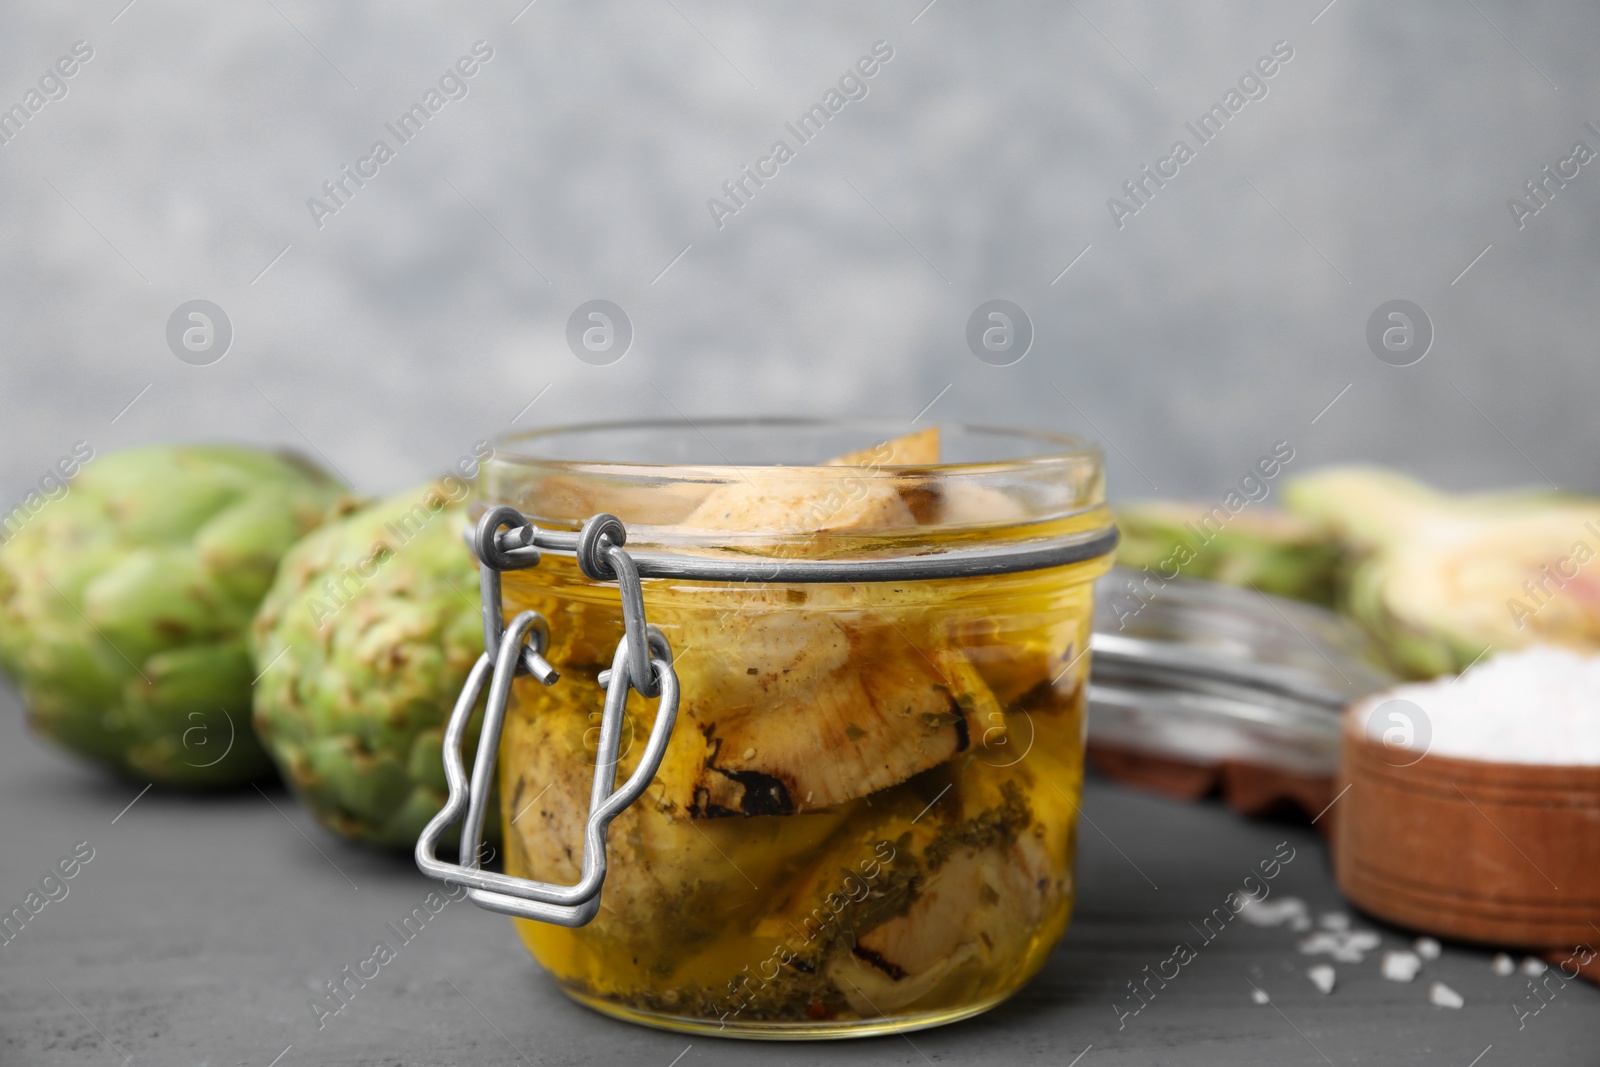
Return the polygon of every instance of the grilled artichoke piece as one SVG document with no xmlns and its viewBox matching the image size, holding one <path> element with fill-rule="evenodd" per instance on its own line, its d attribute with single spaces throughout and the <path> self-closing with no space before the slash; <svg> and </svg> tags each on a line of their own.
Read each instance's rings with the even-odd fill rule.
<svg viewBox="0 0 1600 1067">
<path fill-rule="evenodd" d="M 715 486 L 682 523 L 686 528 L 755 533 L 778 531 L 821 534 L 886 530 L 915 525 L 918 519 L 896 485 L 860 479 L 822 482 L 760 467 L 743 469 L 741 480 Z M 876 468 L 887 465 L 932 465 L 939 461 L 939 436 L 935 427 L 827 460 L 823 466 Z"/>
<path fill-rule="evenodd" d="M 948 526 L 1002 523 L 1020 521 L 1027 517 L 1027 509 L 1015 498 L 995 488 L 965 480 L 958 480 L 942 484 L 922 481 L 899 485 L 898 492 L 918 523 Z M 931 466 L 940 463 L 940 436 L 936 426 L 925 430 L 827 461 L 828 466 Z"/>
<path fill-rule="evenodd" d="M 783 591 L 762 589 L 742 598 L 739 610 L 711 617 L 700 615 L 680 621 L 681 674 L 696 683 L 692 692 L 685 686 L 685 700 L 714 710 L 718 718 L 758 709 L 789 693 L 803 692 L 834 677 L 845 668 L 852 654 L 853 629 L 843 611 L 803 610 L 786 603 Z"/>
<path fill-rule="evenodd" d="M 1043 923 L 1064 922 L 1072 886 L 1063 872 L 1072 824 L 1070 802 L 1030 804 L 1026 773 L 990 767 L 969 756 L 877 796 L 870 809 L 857 809 L 851 823 L 810 856 L 808 869 L 770 895 L 777 907 L 757 925 L 756 942 L 780 946 L 765 967 L 734 980 L 742 1011 L 770 1018 L 855 1014 L 871 1018 L 910 1007 L 945 984 L 981 982 L 1002 958 L 1019 967 L 1038 965 L 1029 948 Z"/>
<path fill-rule="evenodd" d="M 19 686 L 36 733 L 131 777 L 180 787 L 238 785 L 271 774 L 271 764 L 251 728 L 251 683 L 255 674 L 246 650 L 245 631 L 284 554 L 296 540 L 345 504 L 345 489 L 338 481 L 295 456 L 233 446 L 148 446 L 107 456 L 82 469 L 62 496 L 35 515 L 0 547 L 0 664 Z"/>
<path fill-rule="evenodd" d="M 703 772 L 694 783 L 691 813 L 702 818 L 730 815 L 783 815 L 813 807 L 827 807 L 895 785 L 968 749 L 983 727 L 974 707 L 990 695 L 952 692 L 951 683 L 902 656 L 894 660 L 874 659 L 869 670 L 843 670 L 809 688 L 777 693 L 758 709 L 732 718 L 719 717 L 701 726 L 708 749 Z"/>
<path fill-rule="evenodd" d="M 995 524 L 1021 521 L 1029 516 L 1026 507 L 1014 497 L 992 487 L 956 480 L 937 489 L 937 503 L 928 520 L 945 526 Z"/>
<path fill-rule="evenodd" d="M 469 521 L 464 506 L 452 502 L 448 484 L 434 483 L 397 494 L 316 531 L 289 551 L 254 623 L 251 642 L 261 675 L 255 694 L 255 725 L 290 787 L 327 829 L 349 839 L 384 848 L 409 849 L 423 826 L 442 805 L 447 794 L 441 755 L 444 724 L 483 644 L 474 561 L 461 536 Z M 475 751 L 475 735 L 465 745 L 469 761 Z"/>
<path fill-rule="evenodd" d="M 787 876 L 786 872 L 853 815 L 853 805 L 781 819 L 745 819 L 692 825 L 687 807 L 677 799 L 688 792 L 683 783 L 700 770 L 703 750 L 689 734 L 677 735 L 687 724 L 680 719 L 672 746 L 646 795 L 615 818 L 608 835 L 611 858 L 602 896 L 602 916 L 629 931 L 655 926 L 664 913 L 675 916 L 673 937 L 687 943 L 716 937 L 731 901 L 746 903 Z M 581 852 L 599 731 L 598 696 L 566 681 L 541 693 L 535 710 L 516 709 L 508 718 L 501 744 L 501 788 L 506 799 L 505 835 L 509 869 L 526 870 L 532 878 L 563 884 L 576 883 L 581 873 Z M 637 763 L 652 717 L 635 694 L 623 735 L 618 780 L 623 781 Z M 650 954 L 654 966 L 669 967 L 677 962 L 682 945 L 641 936 L 632 947 L 633 955 Z"/>
<path fill-rule="evenodd" d="M 865 1017 L 906 1009 L 952 978 L 960 980 L 963 966 L 970 963 L 987 973 L 996 959 L 1021 959 L 1046 908 L 1051 870 L 1041 844 L 1024 834 L 1008 845 L 958 851 L 927 878 L 907 911 L 865 932 L 851 952 L 835 955 L 826 973 L 854 1010 Z"/>
<path fill-rule="evenodd" d="M 1057 773 L 1054 766 L 998 768 L 971 757 L 956 777 L 952 798 L 934 807 L 935 825 L 897 843 L 922 864 L 905 910 L 862 927 L 849 951 L 833 955 L 826 973 L 852 1009 L 866 1017 L 910 1008 L 946 983 L 966 983 L 972 974 L 994 974 L 997 960 L 1036 966 L 1030 946 L 1053 943 L 1056 931 L 1041 932 L 1041 925 L 1064 924 L 1073 889 L 1066 857 L 1070 853 L 1076 807 L 1066 793 L 1037 787 L 1037 775 Z"/>
<path fill-rule="evenodd" d="M 1419 679 L 1465 669 L 1489 649 L 1500 651 L 1546 642 L 1583 651 L 1600 650 L 1600 569 L 1592 562 L 1600 551 L 1600 499 L 1544 492 L 1505 492 L 1447 495 L 1393 472 L 1371 468 L 1336 468 L 1307 475 L 1285 486 L 1288 506 L 1342 540 L 1358 558 L 1343 608 L 1372 634 L 1397 672 Z"/>
<path fill-rule="evenodd" d="M 794 612 L 723 621 L 723 637 L 698 636 L 695 656 L 685 656 L 678 666 L 684 696 L 679 731 L 695 733 L 696 764 L 681 775 L 658 774 L 675 802 L 697 818 L 788 813 L 833 806 L 892 786 L 977 746 L 1005 744 L 1005 715 L 982 675 L 960 650 L 923 639 L 913 646 L 910 636 L 868 613 Z"/>
<path fill-rule="evenodd" d="M 1321 525 L 1293 513 L 1271 510 L 1244 511 L 1234 515 L 1220 529 L 1208 523 L 1205 505 L 1154 501 L 1120 506 L 1115 514 L 1122 535 L 1116 561 L 1125 568 L 1148 568 L 1167 580 L 1176 574 L 1255 588 L 1267 593 L 1329 605 L 1336 597 L 1343 555 L 1336 542 Z"/>
<path fill-rule="evenodd" d="M 948 640 L 952 647 L 962 649 L 964 658 L 977 673 L 995 701 L 1001 705 L 1024 704 L 1029 711 L 1050 709 L 1070 699 L 1075 687 L 1087 672 L 1087 658 L 1079 655 L 1070 626 L 1058 627 L 1054 633 L 1030 632 L 1024 639 L 992 618 L 965 620 L 950 632 Z"/>
<path fill-rule="evenodd" d="M 760 532 L 781 531 L 822 534 L 890 529 L 915 525 L 915 517 L 894 487 L 861 480 L 859 493 L 850 494 L 782 478 L 754 469 L 749 481 L 725 483 L 714 488 L 682 524 L 687 528 L 739 532 Z"/>
<path fill-rule="evenodd" d="M 844 454 L 825 461 L 826 466 L 877 467 L 882 466 L 922 466 L 938 464 L 940 460 L 940 439 L 938 427 L 934 426 L 884 442 L 873 447 Z"/>
</svg>

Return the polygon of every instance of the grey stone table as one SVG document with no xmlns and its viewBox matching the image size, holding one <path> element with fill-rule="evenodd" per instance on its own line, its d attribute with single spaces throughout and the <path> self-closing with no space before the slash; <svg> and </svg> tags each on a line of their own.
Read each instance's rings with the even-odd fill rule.
<svg viewBox="0 0 1600 1067">
<path fill-rule="evenodd" d="M 567 1001 L 524 952 L 507 919 L 455 903 L 442 910 L 335 1016 L 319 1020 L 307 1003 L 316 989 L 365 957 L 431 889 L 408 860 L 352 849 L 322 833 L 292 799 L 275 788 L 194 799 L 108 780 L 39 744 L 24 731 L 15 698 L 6 690 L 0 700 L 0 904 L 8 912 L 83 841 L 93 856 L 0 951 L 0 1065 L 479 1065 L 599 1063 L 659 1067 L 711 1064 L 1241 1064 L 1424 1064 L 1454 1067 L 1596 1062 L 1600 990 L 1571 983 L 1519 1027 L 1515 1003 L 1529 1004 L 1525 975 L 1495 976 L 1488 952 L 1451 945 L 1409 985 L 1385 980 L 1375 952 L 1358 964 L 1337 963 L 1338 984 L 1330 996 L 1314 988 L 1293 930 L 1233 922 L 1207 944 L 1194 927 L 1285 840 L 1295 857 L 1272 882 L 1273 898 L 1301 897 L 1314 915 L 1344 910 L 1316 835 L 1301 825 L 1238 819 L 1215 804 L 1182 805 L 1092 780 L 1086 793 L 1079 863 L 1080 897 L 1072 929 L 1041 974 L 1015 999 L 979 1019 L 933 1031 L 824 1045 L 760 1044 L 655 1032 L 603 1018 Z M 1167 960 L 1180 940 L 1198 947 L 1194 958 L 1136 1015 L 1118 1016 L 1132 1005 L 1127 986 Z M 1466 998 L 1461 1010 L 1434 1007 L 1426 992 L 1438 979 Z M 1407 935 L 1355 917 L 1356 926 L 1380 931 L 1386 948 L 1405 947 Z"/>
</svg>

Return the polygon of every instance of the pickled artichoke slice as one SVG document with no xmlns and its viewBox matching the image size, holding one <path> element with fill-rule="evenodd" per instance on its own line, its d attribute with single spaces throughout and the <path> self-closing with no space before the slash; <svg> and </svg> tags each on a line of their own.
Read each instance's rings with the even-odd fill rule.
<svg viewBox="0 0 1600 1067">
<path fill-rule="evenodd" d="M 992 704 L 993 698 L 973 674 L 960 694 L 927 663 L 920 666 L 904 654 L 891 658 L 864 658 L 864 669 L 840 669 L 811 687 L 775 691 L 767 702 L 741 715 L 716 718 L 701 725 L 708 750 L 703 771 L 693 784 L 691 814 L 702 818 L 729 815 L 782 815 L 813 807 L 828 807 L 897 784 L 968 749 L 982 725 L 973 712 L 979 704 Z"/>
<path fill-rule="evenodd" d="M 872 1018 L 944 999 L 961 999 L 953 990 L 974 988 L 1000 967 L 1028 967 L 1034 939 L 1054 938 L 1040 927 L 1064 921 L 1072 890 L 1066 857 L 1071 846 L 1073 808 L 1065 793 L 1043 788 L 1035 775 L 1061 769 L 995 768 L 969 755 L 875 799 L 870 812 L 857 809 L 850 826 L 812 857 L 811 868 L 777 895 L 778 908 L 759 925 L 758 934 L 781 943 L 780 967 L 750 975 L 735 986 L 744 1010 L 790 1017 L 805 1009 Z"/>
<path fill-rule="evenodd" d="M 741 479 L 717 485 L 682 523 L 687 528 L 750 532 L 818 533 L 865 532 L 915 525 L 918 519 L 899 488 L 892 483 L 862 479 L 817 481 L 759 467 L 741 469 Z M 939 463 L 939 439 L 937 426 L 826 460 L 823 466 L 875 468 L 885 466 L 928 465 Z"/>
<path fill-rule="evenodd" d="M 932 465 L 940 463 L 941 444 L 938 427 L 934 426 L 884 442 L 871 448 L 854 451 L 826 460 L 825 466 L 854 466 L 858 467 Z"/>
<path fill-rule="evenodd" d="M 774 604 L 768 614 L 737 613 L 713 620 L 686 616 L 679 628 L 689 651 L 677 663 L 683 693 L 678 731 L 696 739 L 676 741 L 674 750 L 695 755 L 668 759 L 656 777 L 672 801 L 696 818 L 788 814 L 839 804 L 892 786 L 979 745 L 1004 743 L 1003 714 L 983 676 L 959 649 L 942 646 L 921 631 L 914 637 L 870 611 L 802 611 Z"/>
<path fill-rule="evenodd" d="M 785 878 L 788 869 L 851 817 L 849 804 L 831 811 L 816 810 L 797 817 L 694 824 L 668 784 L 693 771 L 700 761 L 700 746 L 681 746 L 677 737 L 656 778 L 643 797 L 620 814 L 609 829 L 608 846 L 611 857 L 602 899 L 602 916 L 630 930 L 657 924 L 664 913 L 674 915 L 674 944 L 715 936 L 730 900 L 749 901 L 759 890 Z M 501 789 L 505 798 L 508 869 L 528 871 L 532 877 L 560 884 L 574 884 L 581 874 L 581 849 L 595 761 L 599 716 L 580 691 L 569 696 L 558 686 L 540 693 L 541 705 L 536 714 L 517 713 L 508 718 L 501 746 Z M 631 772 L 643 748 L 650 717 L 631 713 L 623 735 L 619 781 Z M 660 967 L 669 965 L 673 954 L 658 934 L 633 939 L 635 955 L 661 949 Z"/>
<path fill-rule="evenodd" d="M 1052 868 L 1042 844 L 1024 833 L 1008 844 L 982 849 L 963 848 L 930 875 L 905 913 L 872 928 L 860 937 L 851 952 L 835 955 L 826 973 L 856 1012 L 867 1017 L 907 1008 L 957 974 L 964 964 L 992 959 L 1017 959 L 1023 955 L 1027 941 L 1046 911 Z"/>
<path fill-rule="evenodd" d="M 879 530 L 916 525 L 914 514 L 893 486 L 858 480 L 859 491 L 853 494 L 786 479 L 752 469 L 744 481 L 724 483 L 715 487 L 684 521 L 684 527 L 739 532 L 837 533 Z"/>
</svg>

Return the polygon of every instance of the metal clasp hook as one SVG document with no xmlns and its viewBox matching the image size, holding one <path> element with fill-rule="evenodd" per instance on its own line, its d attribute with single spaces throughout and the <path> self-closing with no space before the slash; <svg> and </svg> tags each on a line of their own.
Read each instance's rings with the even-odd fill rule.
<svg viewBox="0 0 1600 1067">
<path fill-rule="evenodd" d="M 661 630 L 645 624 L 637 574 L 617 538 L 593 536 L 589 542 L 606 555 L 619 575 L 632 575 L 632 589 L 622 582 L 630 633 L 617 647 L 611 669 L 601 675 L 606 692 L 578 883 L 566 886 L 486 872 L 480 869 L 482 829 L 513 679 L 526 672 L 549 686 L 559 675 L 544 658 L 549 638 L 548 623 L 536 611 L 521 612 L 506 627 L 502 622 L 500 570 L 536 564 L 538 551 L 522 545 L 507 546 L 500 541 L 499 527 L 528 528 L 513 508 L 492 508 L 480 521 L 474 543 L 479 553 L 487 650 L 473 667 L 452 711 L 443 740 L 443 759 L 449 793 L 445 806 L 425 827 L 414 850 L 418 867 L 430 877 L 468 887 L 470 899 L 486 909 L 569 927 L 585 926 L 597 914 L 607 866 L 607 833 L 610 823 L 646 790 L 663 760 L 676 718 L 679 692 L 670 646 Z M 660 697 L 652 729 L 637 768 L 620 789 L 614 787 L 628 692 L 635 689 Z M 476 704 L 487 683 L 488 697 L 470 785 L 463 764 L 462 743 Z M 436 846 L 445 829 L 462 818 L 459 864 L 436 858 Z M 637 646 L 647 649 L 648 660 L 637 668 L 632 661 Z M 598 520 L 615 518 L 597 515 L 585 528 L 603 529 Z M 630 640 L 636 624 L 641 640 Z M 649 689 L 635 683 L 646 678 Z"/>
</svg>

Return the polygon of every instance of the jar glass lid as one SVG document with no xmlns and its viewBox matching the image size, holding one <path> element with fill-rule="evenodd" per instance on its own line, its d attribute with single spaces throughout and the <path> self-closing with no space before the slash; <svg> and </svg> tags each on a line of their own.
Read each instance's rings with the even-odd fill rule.
<svg viewBox="0 0 1600 1067">
<path fill-rule="evenodd" d="M 1349 621 L 1320 607 L 1207 581 L 1178 578 L 1148 589 L 1130 611 L 1127 599 L 1100 599 L 1092 646 L 1090 738 L 1095 742 L 1201 764 L 1240 760 L 1302 773 L 1330 774 L 1336 764 L 1341 709 L 1360 698 L 1393 685 L 1395 679 L 1373 664 L 1369 642 Z M 1115 567 L 1103 581 L 1114 587 L 1137 585 L 1141 574 Z"/>
</svg>

